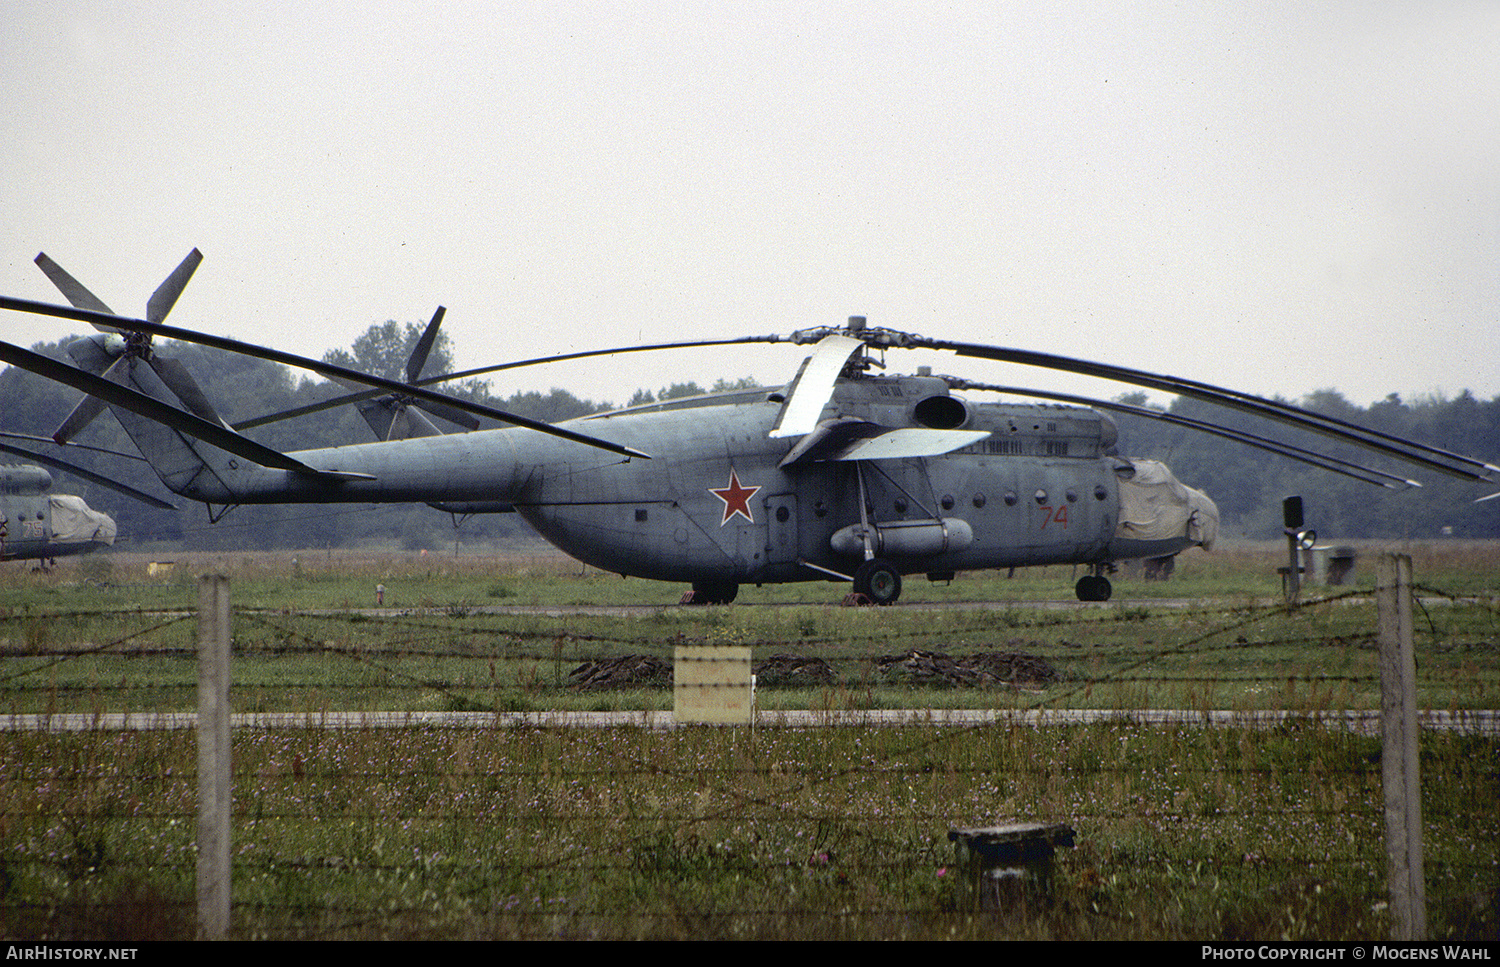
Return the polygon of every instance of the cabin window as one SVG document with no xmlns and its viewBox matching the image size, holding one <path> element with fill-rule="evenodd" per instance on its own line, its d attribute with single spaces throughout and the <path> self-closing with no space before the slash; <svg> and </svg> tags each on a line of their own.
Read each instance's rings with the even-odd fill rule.
<svg viewBox="0 0 1500 967">
<path fill-rule="evenodd" d="M 648 514 L 647 509 L 643 508 L 635 510 L 635 521 L 639 523 L 646 522 L 648 519 Z"/>
<path fill-rule="evenodd" d="M 1019 499 L 1017 494 L 1013 491 L 1007 491 L 1004 497 L 1004 501 L 1007 506 L 1015 506 Z"/>
<path fill-rule="evenodd" d="M 1047 495 L 1046 491 L 1042 489 L 1038 489 L 1034 494 L 1034 498 L 1039 505 L 1044 505 L 1047 500 Z"/>
</svg>

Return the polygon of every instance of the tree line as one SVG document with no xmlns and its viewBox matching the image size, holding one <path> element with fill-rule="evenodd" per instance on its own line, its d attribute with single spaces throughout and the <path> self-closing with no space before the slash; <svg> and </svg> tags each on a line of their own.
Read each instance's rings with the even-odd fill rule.
<svg viewBox="0 0 1500 967">
<path fill-rule="evenodd" d="M 1308 525 L 1316 529 L 1321 540 L 1399 538 L 1500 538 L 1500 501 L 1474 502 L 1500 488 L 1466 482 L 1366 451 L 1308 431 L 1297 431 L 1185 397 L 1176 397 L 1166 412 L 1217 423 L 1420 481 L 1423 487 L 1396 491 L 1382 488 L 1235 442 L 1140 416 L 1117 414 L 1121 454 L 1162 459 L 1182 482 L 1209 493 L 1220 509 L 1224 534 L 1262 539 L 1280 535 L 1282 527 L 1281 501 L 1288 496 L 1303 496 Z M 1369 407 L 1358 407 L 1335 390 L 1325 388 L 1293 403 L 1309 411 L 1500 464 L 1500 397 L 1484 402 L 1466 390 L 1453 399 L 1433 395 L 1408 402 L 1393 393 Z M 1144 394 L 1125 394 L 1116 401 L 1139 406 L 1146 404 Z"/>
</svg>

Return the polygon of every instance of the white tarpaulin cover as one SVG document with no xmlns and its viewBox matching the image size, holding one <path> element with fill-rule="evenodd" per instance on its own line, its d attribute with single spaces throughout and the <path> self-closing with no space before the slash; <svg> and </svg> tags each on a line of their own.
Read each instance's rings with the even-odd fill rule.
<svg viewBox="0 0 1500 967">
<path fill-rule="evenodd" d="M 73 495 L 49 496 L 53 540 L 61 544 L 96 542 L 112 545 L 116 535 L 116 523 L 107 515 L 89 508 L 81 498 Z"/>
<path fill-rule="evenodd" d="M 1133 459 L 1134 474 L 1120 478 L 1120 518 L 1116 536 L 1136 540 L 1163 540 L 1185 535 L 1210 550 L 1217 534 L 1219 516 L 1216 506 L 1206 494 L 1181 484 L 1164 464 L 1154 460 Z"/>
</svg>

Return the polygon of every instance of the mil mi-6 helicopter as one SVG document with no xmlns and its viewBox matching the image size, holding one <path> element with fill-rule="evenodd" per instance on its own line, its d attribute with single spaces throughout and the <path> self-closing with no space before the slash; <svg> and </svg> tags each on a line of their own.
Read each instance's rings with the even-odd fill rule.
<svg viewBox="0 0 1500 967">
<path fill-rule="evenodd" d="M 1086 374 L 1206 400 L 1327 435 L 1464 479 L 1492 481 L 1500 467 L 1264 399 L 1192 381 L 1022 350 L 941 340 L 866 326 L 863 318 L 799 333 L 573 353 L 549 361 L 671 347 L 783 342 L 813 347 L 789 385 L 674 400 L 549 425 L 429 390 L 430 384 L 545 361 L 531 360 L 423 379 L 415 356 L 404 383 L 305 358 L 161 324 L 202 258 L 195 249 L 152 296 L 145 320 L 118 316 L 43 254 L 36 260 L 73 305 L 69 307 L 0 296 L 0 307 L 88 322 L 102 331 L 68 347 L 76 367 L 0 342 L 0 360 L 89 393 L 57 434 L 62 441 L 108 405 L 168 489 L 223 513 L 240 504 L 424 502 L 457 513 L 515 511 L 549 542 L 585 563 L 624 575 L 691 584 L 688 603 L 734 601 L 740 585 L 826 580 L 851 582 L 859 600 L 888 605 L 899 599 L 905 574 L 944 580 L 961 571 L 1052 564 L 1087 566 L 1075 589 L 1080 600 L 1107 601 L 1112 591 L 1106 575 L 1119 560 L 1165 557 L 1214 542 L 1219 514 L 1210 497 L 1179 483 L 1163 463 L 1118 455 L 1116 424 L 1094 405 L 974 403 L 952 394 L 956 388 L 1050 395 L 932 375 L 882 375 L 878 356 L 891 349 L 921 348 Z M 260 445 L 227 426 L 183 366 L 156 354 L 150 340 L 157 335 L 248 354 L 366 387 L 365 415 L 382 439 L 372 443 L 284 453 Z M 1203 422 L 1195 426 L 1389 488 L 1416 485 L 1416 481 Z M 441 434 L 412 405 L 475 427 L 465 413 L 500 420 L 505 428 Z"/>
<path fill-rule="evenodd" d="M 50 493 L 53 476 L 37 463 L 44 464 L 161 508 L 172 509 L 172 504 L 63 460 L 10 444 L 0 443 L 0 453 L 25 459 L 28 464 L 0 465 L 0 560 L 33 560 L 47 563 L 58 557 L 87 553 L 112 546 L 117 536 L 117 524 L 109 515 L 91 508 L 80 496 Z"/>
<path fill-rule="evenodd" d="M 113 544 L 117 528 L 114 520 L 107 515 L 91 509 L 78 496 L 48 493 L 53 483 L 51 475 L 41 467 L 26 465 L 0 465 L 0 560 L 39 560 L 45 563 L 55 558 L 99 549 Z"/>
</svg>

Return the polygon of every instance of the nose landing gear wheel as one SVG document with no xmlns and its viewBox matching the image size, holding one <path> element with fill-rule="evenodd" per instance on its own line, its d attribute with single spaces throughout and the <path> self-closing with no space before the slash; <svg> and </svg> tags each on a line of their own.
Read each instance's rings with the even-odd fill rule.
<svg viewBox="0 0 1500 967">
<path fill-rule="evenodd" d="M 1079 579 L 1075 586 L 1075 592 L 1078 600 L 1103 602 L 1110 599 L 1112 592 L 1112 586 L 1110 581 L 1102 575 L 1088 575 Z"/>
<path fill-rule="evenodd" d="M 899 597 L 902 587 L 902 579 L 899 571 L 887 561 L 875 559 L 863 563 L 854 574 L 853 588 L 855 593 L 865 595 L 877 605 L 888 605 L 894 603 Z"/>
</svg>

